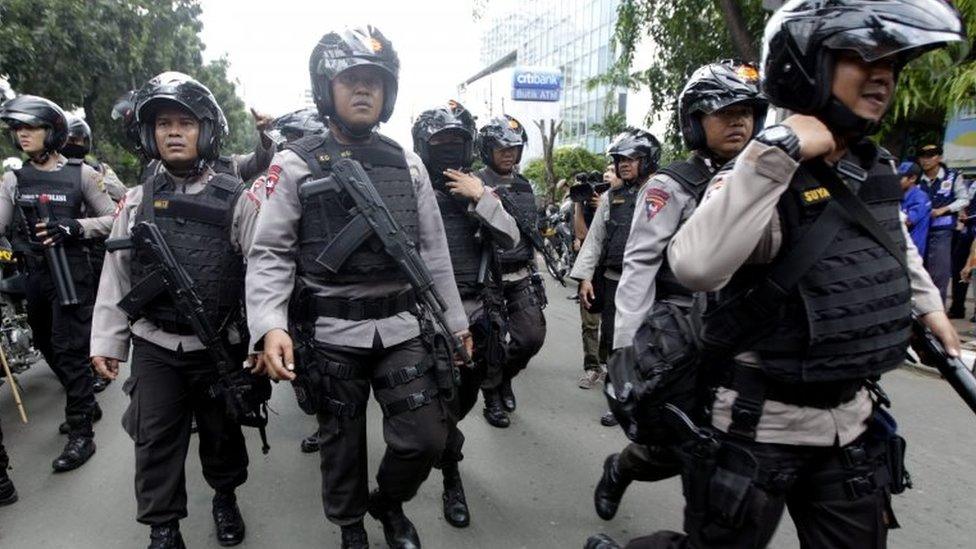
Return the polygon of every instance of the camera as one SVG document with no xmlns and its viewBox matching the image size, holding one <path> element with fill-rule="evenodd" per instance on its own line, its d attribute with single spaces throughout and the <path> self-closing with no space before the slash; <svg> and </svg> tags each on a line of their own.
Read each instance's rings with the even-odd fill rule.
<svg viewBox="0 0 976 549">
<path fill-rule="evenodd" d="M 570 197 L 573 202 L 584 203 L 589 200 L 594 193 L 598 195 L 606 191 L 610 188 L 610 183 L 604 182 L 602 173 L 598 171 L 582 172 L 575 175 L 576 183 L 570 189 Z"/>
</svg>

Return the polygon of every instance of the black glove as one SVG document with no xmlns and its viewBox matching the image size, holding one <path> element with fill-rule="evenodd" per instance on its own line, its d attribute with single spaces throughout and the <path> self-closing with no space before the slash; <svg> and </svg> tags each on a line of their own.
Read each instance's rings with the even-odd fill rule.
<svg viewBox="0 0 976 549">
<path fill-rule="evenodd" d="M 46 231 L 48 235 L 45 237 L 51 239 L 53 245 L 78 239 L 82 236 L 82 228 L 79 220 L 67 218 L 67 219 L 54 220 L 40 226 L 38 232 L 39 233 Z M 45 238 L 38 235 L 38 238 Z"/>
</svg>

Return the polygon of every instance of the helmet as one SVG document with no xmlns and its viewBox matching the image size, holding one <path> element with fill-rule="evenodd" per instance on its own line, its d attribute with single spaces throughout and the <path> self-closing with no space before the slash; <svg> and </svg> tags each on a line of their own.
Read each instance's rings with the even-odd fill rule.
<svg viewBox="0 0 976 549">
<path fill-rule="evenodd" d="M 321 134 L 326 131 L 326 127 L 317 110 L 313 108 L 306 108 L 285 114 L 275 119 L 271 125 L 271 132 L 276 133 L 285 141 L 290 142 L 309 135 Z"/>
<path fill-rule="evenodd" d="M 150 158 L 159 158 L 159 152 L 156 145 L 154 124 L 156 112 L 167 103 L 176 104 L 190 112 L 201 123 L 197 145 L 199 157 L 204 160 L 213 160 L 218 157 L 222 139 L 228 132 L 227 120 L 211 91 L 199 82 L 186 74 L 170 71 L 161 74 L 149 80 L 137 93 L 135 115 L 139 131 L 140 146 Z"/>
<path fill-rule="evenodd" d="M 831 95 L 835 50 L 852 50 L 869 62 L 896 55 L 896 71 L 924 52 L 958 42 L 967 48 L 965 33 L 959 13 L 943 0 L 791 0 L 771 17 L 766 26 L 763 39 L 762 68 L 762 90 L 772 104 L 804 114 L 819 115 L 834 129 L 866 135 L 875 132 L 878 124 L 857 115 Z"/>
<path fill-rule="evenodd" d="M 141 148 L 139 134 L 139 128 L 135 118 L 136 97 L 139 90 L 130 90 L 118 98 L 114 104 L 111 113 L 111 119 L 121 121 L 126 138 L 126 144 L 131 152 L 141 152 Z"/>
<path fill-rule="evenodd" d="M 398 86 L 399 60 L 391 42 L 385 38 L 379 30 L 371 26 L 363 28 L 346 29 L 342 33 L 332 32 L 323 36 L 313 50 L 310 58 L 309 65 L 314 102 L 321 116 L 336 118 L 332 92 L 332 81 L 341 73 L 348 69 L 358 66 L 372 66 L 379 69 L 384 81 L 384 97 L 379 122 L 386 122 L 391 116 L 396 102 Z M 340 121 L 332 120 L 345 129 Z"/>
<path fill-rule="evenodd" d="M 621 157 L 631 159 L 640 158 L 638 177 L 644 178 L 652 174 L 658 169 L 661 153 L 661 145 L 657 138 L 650 133 L 641 129 L 629 128 L 618 135 L 608 149 L 607 154 L 613 157 L 616 175 L 621 178 L 618 165 Z"/>
<path fill-rule="evenodd" d="M 754 113 L 753 136 L 757 134 L 764 125 L 768 104 L 758 90 L 759 76 L 758 70 L 752 65 L 733 60 L 725 60 L 699 67 L 691 76 L 679 96 L 678 107 L 681 131 L 685 145 L 692 150 L 703 150 L 707 148 L 706 138 L 701 121 L 701 115 L 708 115 L 732 105 L 740 104 L 752 106 Z"/>
<path fill-rule="evenodd" d="M 527 133 L 519 121 L 508 115 L 503 115 L 492 119 L 480 129 L 478 137 L 478 145 L 481 159 L 488 166 L 493 165 L 492 151 L 496 149 L 515 147 L 520 147 L 517 158 L 515 163 L 521 162 L 522 150 L 528 141 Z"/>
<path fill-rule="evenodd" d="M 67 139 L 68 134 L 66 117 L 62 109 L 55 103 L 45 98 L 31 95 L 22 95 L 0 104 L 0 119 L 10 127 L 21 124 L 33 127 L 43 127 L 49 130 L 46 134 L 44 141 L 45 151 L 57 151 L 63 146 Z M 19 142 L 14 144 L 19 149 Z"/>
<path fill-rule="evenodd" d="M 62 149 L 62 153 L 69 157 L 81 158 L 90 153 L 93 141 L 91 129 L 84 119 L 74 114 L 67 114 L 68 138 L 81 138 L 83 141 L 83 145 L 72 147 L 71 143 L 66 143 Z"/>
<path fill-rule="evenodd" d="M 476 128 L 474 118 L 460 103 L 452 100 L 447 106 L 428 110 L 421 113 L 414 124 L 412 130 L 414 150 L 425 164 L 430 163 L 430 141 L 434 136 L 443 132 L 455 132 L 462 136 L 465 140 L 463 155 L 463 167 L 469 167 L 473 160 L 473 144 L 476 134 Z"/>
</svg>

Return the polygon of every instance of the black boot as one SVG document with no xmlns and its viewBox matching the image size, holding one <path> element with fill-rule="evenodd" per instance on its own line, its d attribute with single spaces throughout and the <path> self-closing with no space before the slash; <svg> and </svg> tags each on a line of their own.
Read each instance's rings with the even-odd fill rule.
<svg viewBox="0 0 976 549">
<path fill-rule="evenodd" d="M 368 511 L 371 516 L 382 523 L 386 541 L 391 549 L 419 549 L 421 545 L 415 527 L 403 512 L 401 503 L 391 502 L 385 499 L 378 490 L 374 490 L 369 496 Z"/>
<path fill-rule="evenodd" d="M 623 475 L 619 468 L 619 454 L 611 454 L 606 458 L 603 469 L 603 474 L 595 489 L 594 496 L 595 509 L 598 516 L 605 520 L 613 519 L 617 511 L 623 495 L 631 480 Z"/>
<path fill-rule="evenodd" d="M 212 513 L 215 525 L 217 541 L 222 546 L 234 546 L 240 544 L 245 536 L 245 525 L 236 500 L 236 495 L 232 492 L 228 493 L 216 492 L 212 502 Z"/>
<path fill-rule="evenodd" d="M 4 470 L 0 470 L 0 506 L 4 506 L 16 502 L 18 498 L 16 490 L 6 471 Z"/>
<path fill-rule="evenodd" d="M 505 377 L 499 388 L 499 392 L 501 400 L 502 406 L 504 410 L 510 413 L 515 412 L 517 404 L 512 388 L 512 382 L 511 378 Z"/>
<path fill-rule="evenodd" d="M 320 447 L 320 443 L 319 434 L 317 430 L 316 432 L 302 439 L 300 446 L 301 452 L 306 453 L 314 453 L 319 451 Z"/>
<path fill-rule="evenodd" d="M 103 412 L 99 405 L 96 403 L 93 411 L 92 420 L 93 423 L 100 421 L 103 416 Z M 60 434 L 68 434 L 70 430 L 70 426 L 68 422 L 64 420 L 59 426 L 59 430 Z"/>
<path fill-rule="evenodd" d="M 589 537 L 583 549 L 620 549 L 621 546 L 606 534 L 597 534 L 597 535 Z"/>
<path fill-rule="evenodd" d="M 93 386 L 94 392 L 97 393 L 103 392 L 112 381 L 113 380 L 108 379 L 96 374 L 94 379 Z"/>
<path fill-rule="evenodd" d="M 611 411 L 607 411 L 602 417 L 601 415 L 600 421 L 601 425 L 606 427 L 610 427 L 618 425 L 618 421 Z"/>
<path fill-rule="evenodd" d="M 442 469 L 444 490 L 442 495 L 443 503 L 443 513 L 446 520 L 449 524 L 457 528 L 467 527 L 471 521 L 457 462 L 443 463 Z"/>
<path fill-rule="evenodd" d="M 510 424 L 510 420 L 507 413 L 502 405 L 500 396 L 497 389 L 484 389 L 483 394 L 485 403 L 485 407 L 483 411 L 485 418 L 490 425 L 497 428 L 507 428 Z"/>
<path fill-rule="evenodd" d="M 151 526 L 150 543 L 147 549 L 185 549 L 185 545 L 179 529 L 178 522 L 174 521 L 164 524 Z"/>
<path fill-rule="evenodd" d="M 96 447 L 92 437 L 88 436 L 81 436 L 69 435 L 68 440 L 61 454 L 53 461 L 52 465 L 54 472 L 64 472 L 76 469 L 88 461 L 95 452 Z"/>
<path fill-rule="evenodd" d="M 355 524 L 343 526 L 341 528 L 342 541 L 341 546 L 342 549 L 369 549 L 368 537 L 362 521 Z"/>
</svg>

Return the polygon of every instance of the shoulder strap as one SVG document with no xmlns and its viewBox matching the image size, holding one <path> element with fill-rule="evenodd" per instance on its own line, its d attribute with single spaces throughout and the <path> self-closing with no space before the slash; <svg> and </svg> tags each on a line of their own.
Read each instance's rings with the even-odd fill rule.
<svg viewBox="0 0 976 549">
<path fill-rule="evenodd" d="M 68 158 L 66 164 L 69 165 L 76 166 L 80 166 L 84 163 L 83 159 L 72 158 Z"/>
<path fill-rule="evenodd" d="M 667 175 L 676 181 L 688 192 L 694 196 L 696 200 L 700 199 L 702 194 L 713 175 L 712 171 L 701 163 L 688 160 L 675 162 L 659 170 L 657 173 Z"/>
<path fill-rule="evenodd" d="M 311 135 L 285 145 L 285 148 L 292 151 L 305 161 L 314 179 L 318 179 L 327 176 L 320 162 L 316 151 L 325 145 L 326 141 L 323 136 L 317 135 Z"/>
</svg>

